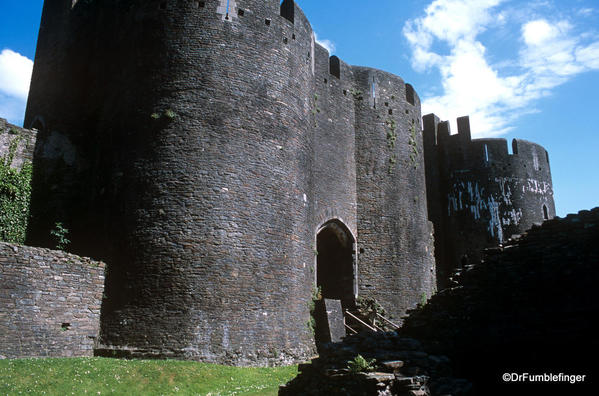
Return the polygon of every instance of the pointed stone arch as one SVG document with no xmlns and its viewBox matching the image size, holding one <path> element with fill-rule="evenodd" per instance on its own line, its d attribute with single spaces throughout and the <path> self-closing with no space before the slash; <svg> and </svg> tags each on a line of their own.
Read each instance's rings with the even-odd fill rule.
<svg viewBox="0 0 599 396">
<path fill-rule="evenodd" d="M 339 219 L 334 218 L 325 222 L 317 229 L 316 236 L 316 285 L 321 288 L 322 297 L 330 299 L 341 300 L 344 308 L 354 305 L 357 292 L 357 273 L 356 248 L 356 239 L 349 228 Z"/>
</svg>

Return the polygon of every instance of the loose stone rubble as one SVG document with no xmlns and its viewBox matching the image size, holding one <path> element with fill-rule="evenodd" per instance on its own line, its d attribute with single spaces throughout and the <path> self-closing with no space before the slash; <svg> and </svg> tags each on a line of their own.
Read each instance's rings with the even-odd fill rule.
<svg viewBox="0 0 599 396">
<path fill-rule="evenodd" d="M 462 268 L 453 278 L 451 287 L 435 294 L 425 306 L 411 311 L 399 333 L 370 333 L 346 337 L 342 343 L 329 345 L 309 364 L 300 366 L 300 375 L 281 389 L 280 395 L 457 395 L 586 394 L 585 390 L 592 387 L 593 377 L 588 357 L 596 357 L 599 350 L 593 318 L 599 314 L 599 303 L 593 292 L 599 283 L 599 208 L 558 219 L 549 220 L 519 236 L 515 236 L 500 247 L 486 250 L 482 262 Z M 510 383 L 502 380 L 503 373 L 556 373 L 587 375 L 586 382 L 577 384 L 549 382 Z M 375 373 L 350 374 L 346 368 L 348 361 L 359 355 L 377 360 Z"/>
</svg>

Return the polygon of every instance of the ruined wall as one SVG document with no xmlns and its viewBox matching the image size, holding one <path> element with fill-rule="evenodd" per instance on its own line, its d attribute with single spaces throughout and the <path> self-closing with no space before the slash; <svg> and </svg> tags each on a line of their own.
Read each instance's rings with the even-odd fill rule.
<svg viewBox="0 0 599 396">
<path fill-rule="evenodd" d="M 39 357 L 93 356 L 93 348 L 99 332 L 100 307 L 104 285 L 104 263 L 72 255 L 64 252 L 4 243 L 0 242 L 0 355 L 6 358 Z"/>
<path fill-rule="evenodd" d="M 396 318 L 401 317 L 406 310 L 432 294 L 435 286 L 435 277 L 431 225 L 427 220 L 426 197 L 420 117 L 420 102 L 412 87 L 404 83 L 402 79 L 391 74 L 370 68 L 354 67 L 355 84 L 351 93 L 354 98 L 356 117 L 356 159 L 359 253 L 358 260 L 359 295 L 376 298 L 386 310 Z"/>
<path fill-rule="evenodd" d="M 456 374 L 475 383 L 475 394 L 493 395 L 520 394 L 525 390 L 535 394 L 550 394 L 571 393 L 574 388 L 578 390 L 596 389 L 594 364 L 583 356 L 593 356 L 599 349 L 594 322 L 590 318 L 596 317 L 599 312 L 598 300 L 593 296 L 599 277 L 598 263 L 599 259 L 599 208 L 545 221 L 541 226 L 534 226 L 519 237 L 505 242 L 503 247 L 487 249 L 483 257 L 483 262 L 468 266 L 457 279 L 457 286 L 443 291 L 434 296 L 425 307 L 411 313 L 402 330 L 402 335 L 417 338 L 423 342 L 427 352 L 448 356 L 451 360 Z M 575 375 L 586 375 L 585 383 L 551 382 L 504 382 L 501 374 L 508 372 L 537 374 L 548 373 Z"/>
<path fill-rule="evenodd" d="M 0 240 L 6 242 L 23 243 L 25 239 L 29 214 L 31 186 L 32 162 L 37 133 L 35 130 L 23 129 L 7 123 L 5 119 L 0 119 Z"/>
<path fill-rule="evenodd" d="M 509 154 L 506 139 L 471 139 L 468 117 L 458 118 L 458 134 L 451 135 L 448 122 L 440 122 L 434 114 L 424 116 L 424 140 L 429 216 L 435 225 L 435 246 L 440 282 L 444 286 L 452 270 L 464 263 L 478 261 L 483 248 L 499 245 L 513 235 L 523 232 L 535 223 L 540 223 L 555 216 L 555 210 L 548 154 L 543 147 L 534 143 L 513 139 L 513 154 Z"/>
<path fill-rule="evenodd" d="M 46 82 L 56 77 L 52 68 L 37 69 L 25 123 L 42 117 L 46 120 L 45 139 L 39 146 L 41 151 L 52 134 L 61 134 L 75 149 L 74 161 L 68 172 L 62 173 L 64 160 L 58 156 L 40 158 L 52 164 L 35 168 L 33 211 L 51 213 L 33 226 L 31 243 L 41 243 L 52 216 L 60 217 L 72 232 L 73 250 L 105 258 L 110 264 L 105 301 L 102 311 L 102 341 L 105 347 L 135 351 L 136 355 L 181 357 L 225 362 L 244 363 L 303 358 L 310 353 L 314 341 L 307 325 L 313 276 L 309 266 L 314 257 L 307 202 L 312 154 L 310 100 L 313 96 L 312 29 L 299 9 L 280 17 L 280 1 L 229 1 L 216 1 L 119 1 L 101 2 L 79 2 L 72 8 L 65 2 L 62 9 L 46 9 L 43 17 L 46 22 L 58 15 L 65 18 L 68 51 L 55 53 L 43 47 L 35 61 L 43 65 L 45 57 L 56 58 L 72 70 L 73 80 L 64 83 L 64 96 L 51 104 L 43 101 Z M 79 95 L 76 121 L 50 123 L 48 113 L 56 120 L 69 119 L 67 97 Z M 85 64 L 66 55 L 83 51 Z M 52 203 L 41 200 L 55 184 Z M 41 39 L 42 47 L 52 40 Z M 85 82 L 85 94 L 78 86 Z"/>
<path fill-rule="evenodd" d="M 25 124 L 40 129 L 36 151 L 29 244 L 49 246 L 48 232 L 58 220 L 71 230 L 71 251 L 106 260 L 110 267 L 102 312 L 101 351 L 122 350 L 133 356 L 176 357 L 240 364 L 301 360 L 313 352 L 314 340 L 309 328 L 309 306 L 316 275 L 316 231 L 332 219 L 346 225 L 364 255 L 358 264 L 356 292 L 376 298 L 396 317 L 428 295 L 434 287 L 429 223 L 426 214 L 419 101 L 412 88 L 396 76 L 375 70 L 348 66 L 316 43 L 309 23 L 294 1 L 222 0 L 198 1 L 131 1 L 75 2 L 64 0 L 45 3 Z M 376 79 L 381 102 L 376 106 L 369 90 L 371 77 Z"/>
<path fill-rule="evenodd" d="M 33 154 L 37 135 L 37 131 L 25 129 L 18 127 L 9 123 L 4 119 L 0 118 L 0 158 L 8 158 L 12 155 L 11 167 L 20 169 L 27 162 L 31 163 L 33 160 Z"/>
<path fill-rule="evenodd" d="M 348 93 L 353 86 L 353 72 L 351 67 L 335 56 L 329 57 L 328 51 L 316 43 L 315 48 L 315 71 L 314 80 L 315 92 L 312 98 L 314 121 L 314 158 L 312 170 L 312 185 L 314 221 L 316 228 L 331 219 L 338 218 L 352 231 L 353 235 L 357 236 L 356 197 L 355 126 L 355 114 L 352 95 Z M 336 70 L 330 71 L 333 62 Z"/>
</svg>

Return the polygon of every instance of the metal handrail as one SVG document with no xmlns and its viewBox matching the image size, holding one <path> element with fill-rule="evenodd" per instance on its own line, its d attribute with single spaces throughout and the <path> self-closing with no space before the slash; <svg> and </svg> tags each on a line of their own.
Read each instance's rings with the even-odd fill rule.
<svg viewBox="0 0 599 396">
<path fill-rule="evenodd" d="M 354 315 L 350 312 L 346 310 L 345 313 L 351 317 L 356 320 L 360 323 L 365 326 L 369 329 L 375 332 L 377 332 L 377 329 L 366 323 Z M 379 329 L 378 331 L 380 331 Z"/>
<path fill-rule="evenodd" d="M 376 313 L 377 316 L 382 319 L 386 322 L 393 326 L 395 329 L 399 329 L 401 327 L 396 324 L 392 322 L 383 316 L 378 313 Z"/>
</svg>

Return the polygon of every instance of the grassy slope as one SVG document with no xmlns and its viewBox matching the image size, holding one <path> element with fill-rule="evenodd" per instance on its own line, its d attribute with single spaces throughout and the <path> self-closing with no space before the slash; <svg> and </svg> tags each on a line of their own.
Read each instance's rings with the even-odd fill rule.
<svg viewBox="0 0 599 396">
<path fill-rule="evenodd" d="M 0 360 L 0 395 L 34 394 L 39 395 L 104 395 L 108 394 L 127 395 L 209 395 L 213 396 L 238 395 L 276 395 L 279 385 L 288 381 L 297 375 L 297 366 L 273 368 L 242 368 L 183 361 L 162 361 L 122 360 L 98 358 L 49 359 L 28 359 Z"/>
</svg>

